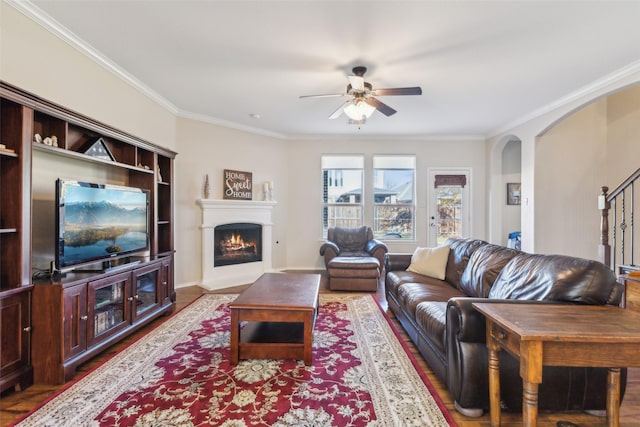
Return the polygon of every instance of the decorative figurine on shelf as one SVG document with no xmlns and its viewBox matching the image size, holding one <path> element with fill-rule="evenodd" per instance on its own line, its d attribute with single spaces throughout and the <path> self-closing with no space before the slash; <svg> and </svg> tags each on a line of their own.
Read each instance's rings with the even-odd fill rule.
<svg viewBox="0 0 640 427">
<path fill-rule="evenodd" d="M 163 182 L 162 175 L 161 176 L 160 166 L 158 165 L 156 165 L 156 169 L 157 179 L 158 182 Z"/>
<path fill-rule="evenodd" d="M 264 199 L 266 201 L 272 201 L 273 199 L 273 181 L 268 181 L 263 184 Z"/>
<path fill-rule="evenodd" d="M 42 143 L 42 138 L 40 134 L 36 133 L 34 136 L 34 140 L 33 140 L 34 142 L 39 144 Z"/>
<path fill-rule="evenodd" d="M 210 187 L 208 174 L 205 174 L 204 187 L 203 193 L 205 199 L 208 199 L 210 195 Z"/>
</svg>

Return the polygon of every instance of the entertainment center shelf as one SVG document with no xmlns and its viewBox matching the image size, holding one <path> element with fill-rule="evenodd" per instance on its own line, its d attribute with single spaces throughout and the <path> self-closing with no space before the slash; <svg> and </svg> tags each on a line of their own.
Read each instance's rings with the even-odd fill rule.
<svg viewBox="0 0 640 427">
<path fill-rule="evenodd" d="M 59 383 L 71 379 L 77 366 L 158 316 L 172 312 L 175 304 L 173 269 L 174 242 L 173 237 L 173 163 L 176 153 L 73 111 L 4 82 L 0 81 L 0 251 L 0 351 L 2 358 L 0 369 L 0 392 L 12 387 L 24 388 L 35 382 Z M 55 208 L 42 189 L 53 192 L 55 182 L 49 182 L 54 174 L 73 174 L 78 172 L 106 177 L 104 184 L 123 185 L 148 191 L 148 252 L 136 262 L 110 270 L 90 272 L 72 272 L 47 279 L 32 280 L 32 273 L 41 269 L 42 258 L 53 260 L 56 252 L 53 236 L 40 223 L 54 224 Z M 72 175 L 59 178 L 78 179 Z"/>
</svg>

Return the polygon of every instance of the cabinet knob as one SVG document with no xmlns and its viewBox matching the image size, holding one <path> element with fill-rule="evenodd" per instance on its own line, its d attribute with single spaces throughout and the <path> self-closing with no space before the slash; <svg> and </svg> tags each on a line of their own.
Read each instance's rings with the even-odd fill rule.
<svg viewBox="0 0 640 427">
<path fill-rule="evenodd" d="M 88 316 L 86 315 L 82 316 L 81 315 L 80 320 L 86 321 L 87 319 L 88 321 Z"/>
<path fill-rule="evenodd" d="M 128 297 L 127 300 L 128 301 L 130 302 L 133 301 L 134 298 L 132 297 Z"/>
<path fill-rule="evenodd" d="M 133 297 L 137 300 L 139 300 L 139 295 L 137 294 Z"/>
<path fill-rule="evenodd" d="M 501 331 L 497 333 L 498 338 L 502 340 L 504 340 L 506 337 L 506 333 L 502 331 Z"/>
<path fill-rule="evenodd" d="M 30 327 L 32 326 L 26 326 L 28 327 L 24 327 L 23 330 L 25 332 L 30 332 L 32 328 Z"/>
</svg>

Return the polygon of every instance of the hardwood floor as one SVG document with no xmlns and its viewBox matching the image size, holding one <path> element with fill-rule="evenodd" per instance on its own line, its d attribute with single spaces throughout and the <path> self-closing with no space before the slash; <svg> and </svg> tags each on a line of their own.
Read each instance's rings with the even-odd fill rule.
<svg viewBox="0 0 640 427">
<path fill-rule="evenodd" d="M 65 387 L 65 385 L 59 386 L 40 385 L 36 384 L 22 391 L 7 391 L 0 397 L 0 427 L 4 427 L 17 420 Z M 460 427 L 489 427 L 490 423 L 488 413 L 479 418 L 471 418 L 465 417 L 456 412 L 446 389 L 433 374 L 391 313 L 387 311 L 405 341 L 413 353 L 420 367 L 434 386 L 442 400 Z M 640 369 L 630 369 L 626 393 L 621 408 L 620 427 L 640 427 Z M 540 413 L 538 421 L 538 427 L 555 427 L 558 421 L 570 421 L 581 427 L 606 427 L 606 419 L 579 412 L 568 413 Z M 143 335 L 152 328 L 165 321 L 168 317 L 163 317 L 156 320 L 141 330 L 82 365 L 78 369 L 78 377 L 88 372 Z M 181 309 L 197 298 L 203 291 L 200 287 L 193 287 L 177 289 L 176 310 Z M 502 427 L 513 427 L 522 425 L 522 418 L 520 414 L 510 413 L 502 413 Z M 383 308 L 387 309 L 382 283 L 376 295 Z M 219 291 L 216 293 L 239 293 L 247 286 L 240 286 Z M 324 277 L 321 286 L 321 292 L 329 292 Z"/>
</svg>

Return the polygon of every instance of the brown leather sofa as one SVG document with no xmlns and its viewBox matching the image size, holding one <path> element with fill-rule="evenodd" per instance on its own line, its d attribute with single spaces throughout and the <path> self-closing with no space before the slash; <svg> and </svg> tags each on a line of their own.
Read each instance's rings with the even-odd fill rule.
<svg viewBox="0 0 640 427">
<path fill-rule="evenodd" d="M 384 263 L 384 256 L 387 252 L 387 247 L 380 241 L 373 238 L 373 231 L 367 226 L 349 228 L 333 227 L 328 229 L 327 240 L 320 246 L 320 255 L 323 256 L 329 279 L 329 289 L 334 290 L 365 291 L 376 291 Z"/>
<path fill-rule="evenodd" d="M 448 239 L 450 249 L 444 281 L 407 271 L 412 254 L 387 253 L 385 259 L 385 291 L 389 306 L 436 375 L 446 386 L 455 402 L 456 409 L 466 416 L 480 416 L 489 409 L 488 378 L 488 362 L 484 317 L 472 308 L 472 303 L 492 301 L 514 303 L 619 305 L 623 290 L 612 271 L 599 262 L 566 256 L 529 254 L 475 239 Z M 582 368 L 544 367 L 539 396 L 539 410 L 563 411 L 582 410 L 603 414 L 606 407 L 607 370 L 602 368 Z M 522 381 L 519 375 L 519 362 L 503 350 L 500 354 L 501 405 L 505 411 L 522 411 Z M 622 369 L 621 392 L 623 396 L 626 383 L 626 369 Z"/>
</svg>

